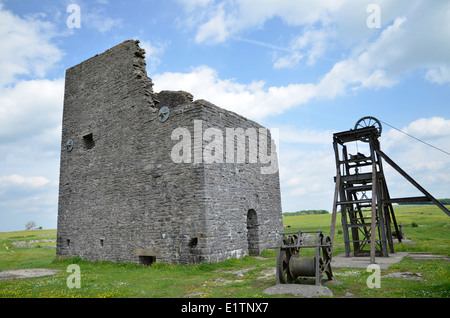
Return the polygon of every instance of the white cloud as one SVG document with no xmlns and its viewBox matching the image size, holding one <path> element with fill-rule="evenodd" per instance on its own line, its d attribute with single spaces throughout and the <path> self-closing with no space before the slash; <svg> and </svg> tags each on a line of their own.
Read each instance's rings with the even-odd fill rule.
<svg viewBox="0 0 450 318">
<path fill-rule="evenodd" d="M 335 64 L 332 69 L 328 72 L 318 84 L 318 89 L 323 97 L 332 98 L 346 93 L 348 88 L 355 90 L 362 87 L 369 88 L 391 87 L 397 83 L 395 76 L 387 75 L 385 69 L 394 64 L 395 61 L 402 63 L 400 60 L 404 54 L 396 54 L 398 48 L 394 44 L 398 34 L 403 32 L 402 25 L 406 20 L 401 18 L 395 20 L 393 24 L 386 28 L 380 35 L 376 41 L 372 43 L 362 52 L 350 57 Z"/>
<path fill-rule="evenodd" d="M 310 31 L 318 28 L 332 32 L 335 39 L 342 38 L 344 42 L 351 43 L 373 34 L 372 30 L 366 27 L 366 21 L 369 14 L 365 9 L 374 1 L 368 0 L 337 0 L 333 1 L 321 0 L 309 1 L 287 0 L 225 0 L 223 1 L 178 1 L 189 11 L 200 18 L 193 20 L 197 23 L 191 26 L 197 27 L 197 38 L 199 43 L 216 43 L 225 41 L 247 30 L 263 28 L 265 23 L 274 18 L 279 18 L 285 25 L 297 27 L 304 27 L 303 34 L 294 35 L 293 39 L 300 38 L 304 40 L 314 33 Z M 399 12 L 404 12 L 414 6 L 407 0 L 393 2 L 388 0 L 378 0 L 377 3 L 381 6 L 383 24 L 389 24 Z M 217 26 L 213 29 L 208 30 L 206 26 L 212 24 Z M 197 2 L 201 2 L 203 4 L 197 6 Z M 197 11 L 189 10 L 193 8 Z"/>
<path fill-rule="evenodd" d="M 285 147 L 281 141 L 279 156 L 280 185 L 282 194 L 283 206 L 283 212 L 294 211 L 300 208 L 303 209 L 325 209 L 331 212 L 332 200 L 324 200 L 324 198 L 332 198 L 334 188 L 333 177 L 335 174 L 335 169 L 334 156 L 331 147 L 321 150 L 317 150 L 305 149 L 305 147 Z M 283 139 L 280 132 L 280 140 Z M 321 134 L 324 132 L 317 132 L 316 133 Z"/>
<path fill-rule="evenodd" d="M 61 122 L 64 88 L 64 79 L 54 81 L 46 80 L 19 81 L 14 87 L 0 89 L 0 214 L 3 221 L 2 228 L 8 230 L 17 230 L 29 220 L 34 220 L 44 227 L 54 228 L 56 219 L 60 145 L 61 135 Z M 38 170 L 39 176 L 33 176 Z"/>
<path fill-rule="evenodd" d="M 17 83 L 14 87 L 8 88 L 0 89 L 0 140 L 2 144 L 16 142 L 38 136 L 59 126 L 61 122 L 64 88 L 64 79 L 54 81 L 46 80 L 40 80 L 24 81 Z"/>
<path fill-rule="evenodd" d="M 299 62 L 303 57 L 304 56 L 297 52 L 293 52 L 292 54 L 278 58 L 276 60 L 274 63 L 274 69 L 291 68 L 299 63 Z"/>
<path fill-rule="evenodd" d="M 430 118 L 422 118 L 415 121 L 411 123 L 407 126 L 402 128 L 392 129 L 387 132 L 388 133 L 383 134 L 383 138 L 386 138 L 385 143 L 390 147 L 394 148 L 396 144 L 400 144 L 405 140 L 412 138 L 407 135 L 408 134 L 426 142 L 429 141 L 440 141 L 441 138 L 450 138 L 450 120 L 440 117 L 432 117 Z M 450 143 L 442 143 L 443 148 L 450 144 Z M 415 142 L 420 143 L 417 139 Z M 398 129 L 402 131 L 398 131 Z"/>
<path fill-rule="evenodd" d="M 300 129 L 296 127 L 290 126 L 280 126 L 279 129 L 279 134 L 280 142 L 289 143 L 313 144 L 320 145 L 329 145 L 332 139 L 331 139 L 334 132 L 329 130 L 323 130 L 323 131 L 307 129 Z"/>
<path fill-rule="evenodd" d="M 164 52 L 171 42 L 167 40 L 166 41 L 153 43 L 151 41 L 141 40 L 140 41 L 140 47 L 144 49 L 146 52 L 147 71 L 151 74 L 155 71 L 157 67 L 161 62 L 160 57 Z"/>
<path fill-rule="evenodd" d="M 371 88 L 376 89 L 386 87 L 391 87 L 398 83 L 398 81 L 394 79 L 390 78 L 386 76 L 386 71 L 381 69 L 375 69 L 369 76 L 365 78 L 361 81 L 361 87 L 367 88 Z"/>
<path fill-rule="evenodd" d="M 196 42 L 203 43 L 201 42 L 211 41 L 214 43 L 223 42 L 228 39 L 228 37 L 233 33 L 229 29 L 228 25 L 233 23 L 230 21 L 226 21 L 225 13 L 222 6 L 217 9 L 216 14 L 207 22 L 200 26 L 197 34 L 195 38 Z"/>
<path fill-rule="evenodd" d="M 33 138 L 39 143 L 38 137 L 42 134 L 46 135 L 60 125 L 64 90 L 64 79 L 51 80 L 40 78 L 45 76 L 60 60 L 63 54 L 52 42 L 52 38 L 57 35 L 52 23 L 40 20 L 41 14 L 28 17 L 20 17 L 4 9 L 0 3 L 0 45 L 2 49 L 0 53 L 0 139 L 2 146 L 19 141 L 29 140 Z M 30 79 L 24 80 L 18 78 L 26 74 Z"/>
<path fill-rule="evenodd" d="M 290 68 L 298 64 L 299 61 L 305 56 L 307 56 L 306 64 L 310 66 L 314 65 L 318 59 L 322 57 L 325 53 L 330 39 L 333 32 L 325 29 L 318 30 L 313 28 L 307 28 L 303 33 L 303 34 L 295 38 L 289 46 L 289 49 L 292 53 L 277 60 L 274 65 L 274 68 L 277 69 L 285 67 Z"/>
<path fill-rule="evenodd" d="M 7 185 L 9 184 L 29 187 L 34 188 L 36 188 L 44 186 L 50 183 L 50 180 L 42 176 L 34 177 L 25 177 L 20 175 L 14 174 L 13 175 L 0 177 L 0 185 Z"/>
<path fill-rule="evenodd" d="M 331 146 L 333 131 L 302 129 L 292 127 L 279 127 L 280 145 L 279 150 L 280 178 L 283 200 L 283 211 L 294 211 L 298 209 L 326 209 L 331 211 L 334 191 L 334 183 L 333 178 L 336 174 L 333 150 Z M 436 198 L 450 198 L 450 156 L 384 124 L 380 142 L 381 150 L 385 153 L 415 180 Z M 450 153 L 450 119 L 439 117 L 417 119 L 401 129 L 406 133 Z M 421 192 L 383 160 L 383 166 L 390 194 L 392 198 L 423 196 Z M 347 144 L 349 153 L 361 152 L 368 153 L 368 145 L 359 141 L 358 148 L 352 144 Z"/>
<path fill-rule="evenodd" d="M 450 119 L 446 119 L 441 117 L 432 117 L 419 119 L 402 128 L 403 133 L 395 129 L 387 129 L 383 128 L 384 132 L 380 139 L 382 150 L 414 179 L 434 196 L 437 198 L 445 198 L 450 197 L 450 180 L 447 178 L 450 173 L 450 133 Z M 408 181 L 401 176 L 394 170 L 388 168 L 386 173 L 388 184 L 393 184 L 397 192 L 407 196 L 412 196 L 410 190 L 418 192 Z M 447 154 L 439 150 L 438 149 L 444 150 Z M 430 191 L 431 187 L 435 192 Z"/>
<path fill-rule="evenodd" d="M 82 28 L 85 24 L 88 28 L 92 28 L 102 33 L 108 32 L 114 28 L 118 28 L 122 27 L 123 23 L 122 19 L 118 18 L 109 17 L 104 14 L 104 9 L 85 7 L 87 8 L 82 10 L 81 14 Z"/>
<path fill-rule="evenodd" d="M 446 83 L 450 83 L 450 67 L 444 66 L 437 66 L 439 67 L 432 68 L 427 71 L 425 77 L 429 82 L 434 83 L 442 84 Z"/>
<path fill-rule="evenodd" d="M 334 11 L 342 5 L 343 1 L 312 1 L 308 2 L 292 0 L 279 1 L 267 0 L 228 0 L 230 1 L 212 2 L 208 1 L 203 4 L 200 15 L 202 19 L 197 19 L 198 28 L 196 39 L 197 43 L 218 43 L 223 42 L 245 30 L 252 29 L 262 28 L 267 20 L 275 17 L 279 17 L 288 25 L 298 26 L 307 24 L 312 25 L 316 23 L 320 23 L 327 24 L 330 20 L 330 12 Z M 190 7 L 186 3 L 185 7 Z M 195 14 L 199 14 L 196 10 Z"/>
<path fill-rule="evenodd" d="M 14 83 L 18 76 L 44 77 L 54 64 L 62 59 L 62 53 L 55 45 L 51 43 L 51 39 L 55 34 L 54 26 L 51 23 L 37 19 L 27 18 L 22 18 L 2 8 L 4 4 L 0 4 L 0 87 Z"/>
<path fill-rule="evenodd" d="M 386 72 L 383 68 L 394 63 L 390 59 L 378 58 L 385 46 L 391 43 L 398 34 L 403 32 L 402 26 L 405 20 L 401 18 L 395 20 L 392 25 L 387 28 L 380 34 L 379 38 L 365 49 L 346 59 L 335 63 L 331 70 L 316 83 L 299 83 L 282 86 L 275 86 L 267 87 L 263 81 L 255 81 L 248 84 L 242 84 L 233 79 L 221 79 L 215 70 L 207 66 L 194 67 L 190 73 L 166 73 L 154 75 L 155 91 L 166 89 L 171 90 L 184 90 L 193 94 L 196 99 L 206 99 L 219 106 L 229 110 L 234 111 L 252 119 L 259 120 L 270 115 L 280 114 L 291 108 L 304 104 L 314 98 L 327 98 L 332 99 L 338 96 L 347 94 L 348 91 L 363 88 L 370 88 L 391 87 L 397 83 L 397 79 Z M 285 66 L 293 61 L 288 60 L 278 60 L 278 67 Z M 299 48 L 311 41 L 309 36 L 300 41 Z M 316 53 L 319 55 L 309 54 L 318 58 L 321 53 Z M 325 34 L 322 39 L 326 39 Z"/>
<path fill-rule="evenodd" d="M 431 4 L 425 1 L 417 1 L 412 4 L 403 3 L 400 7 L 392 8 L 388 2 L 381 5 L 382 19 L 384 16 L 384 28 L 380 29 L 379 34 L 372 40 L 366 37 L 362 37 L 357 45 L 353 46 L 352 54 L 348 58 L 341 61 L 352 69 L 348 82 L 368 88 L 391 87 L 401 80 L 411 72 L 427 70 L 425 79 L 432 82 L 445 83 L 450 79 L 448 72 L 450 65 L 450 44 L 448 40 L 450 36 L 450 29 L 442 26 L 447 24 L 450 14 L 450 3 L 442 1 L 437 1 Z M 390 20 L 385 17 L 390 16 Z M 336 33 L 341 36 L 340 32 Z"/>
<path fill-rule="evenodd" d="M 8 231 L 20 229 L 27 222 L 33 220 L 37 222 L 38 226 L 42 226 L 45 228 L 53 228 L 56 226 L 57 210 L 57 200 L 58 184 L 43 176 L 37 176 L 27 177 L 18 174 L 6 175 L 0 178 L 0 216 L 2 220 L 2 229 Z"/>
<path fill-rule="evenodd" d="M 213 3 L 215 1 L 213 0 L 177 0 L 177 2 L 184 6 L 187 11 L 190 12 L 200 8 L 204 8 Z"/>
<path fill-rule="evenodd" d="M 155 89 L 179 89 L 191 92 L 197 98 L 206 99 L 221 107 L 237 112 L 252 119 L 259 120 L 269 115 L 281 114 L 287 110 L 305 103 L 314 98 L 321 98 L 332 99 L 362 88 L 371 89 L 387 88 L 396 85 L 404 74 L 413 69 L 425 66 L 428 62 L 417 57 L 410 58 L 411 52 L 421 49 L 419 43 L 404 38 L 410 36 L 408 27 L 412 24 L 403 17 L 399 17 L 383 30 L 376 39 L 362 48 L 357 47 L 349 57 L 338 62 L 316 83 L 299 83 L 282 86 L 265 87 L 265 82 L 257 81 L 247 84 L 240 84 L 236 80 L 228 79 L 222 80 L 214 70 L 207 66 L 203 66 L 192 69 L 191 73 L 165 73 L 154 76 Z M 311 64 L 323 54 L 323 50 L 327 36 L 319 31 L 312 30 L 310 34 L 321 34 L 317 40 L 312 40 L 316 36 L 308 35 L 299 39 L 297 46 L 301 48 L 312 44 L 311 49 L 318 53 L 310 53 L 308 58 Z M 287 66 L 300 60 L 300 56 L 292 54 L 284 60 L 280 58 L 274 65 L 279 68 Z M 401 45 L 402 41 L 406 41 L 405 45 Z"/>
<path fill-rule="evenodd" d="M 52 22 L 40 20 L 46 17 L 42 14 L 22 17 L 5 10 L 0 2 L 0 75 L 0 212 L 3 229 L 14 230 L 31 219 L 54 226 L 56 215 L 58 178 L 59 152 L 64 86 L 64 79 L 45 79 L 62 58 L 63 52 L 51 41 L 59 34 Z M 21 214 L 18 219 L 13 214 Z M 39 176 L 33 176 L 38 170 Z"/>
<path fill-rule="evenodd" d="M 450 18 L 450 3 L 443 1 L 389 1 L 383 0 L 377 1 L 381 14 L 381 29 L 371 29 L 366 24 L 369 13 L 365 10 L 373 1 L 315 1 L 229 0 L 215 2 L 205 1 L 190 15 L 191 27 L 197 27 L 196 39 L 198 43 L 215 44 L 239 38 L 245 32 L 247 40 L 252 30 L 264 28 L 266 22 L 276 17 L 281 19 L 286 25 L 295 27 L 285 50 L 291 52 L 283 56 L 276 55 L 274 62 L 274 69 L 290 68 L 301 62 L 311 66 L 321 59 L 334 60 L 326 57 L 330 50 L 338 47 L 346 52 L 324 78 L 333 90 L 326 95 L 333 97 L 344 93 L 348 86 L 378 89 L 395 85 L 408 73 L 415 70 L 424 71 L 425 79 L 433 83 L 450 83 L 450 28 L 445 27 Z M 276 46 L 266 42 L 266 48 Z"/>
<path fill-rule="evenodd" d="M 206 99 L 221 107 L 237 112 L 255 120 L 259 120 L 269 115 L 281 114 L 287 110 L 305 103 L 315 98 L 333 99 L 361 89 L 376 89 L 392 87 L 398 83 L 411 71 L 427 69 L 435 61 L 450 65 L 450 46 L 447 42 L 446 31 L 439 31 L 434 26 L 438 23 L 432 20 L 431 13 L 443 8 L 437 5 L 429 7 L 419 1 L 420 7 L 407 12 L 409 17 L 392 15 L 394 19 L 385 25 L 371 42 L 365 40 L 354 46 L 347 57 L 337 62 L 316 82 L 266 87 L 265 82 L 255 81 L 249 84 L 242 84 L 233 79 L 220 79 L 214 69 L 204 66 L 195 68 L 189 73 L 165 73 L 154 76 L 155 89 L 179 89 L 191 92 L 197 98 Z M 275 63 L 276 68 L 289 67 L 303 59 L 303 54 L 310 64 L 323 57 L 331 33 L 326 29 L 318 30 L 312 28 L 296 39 L 289 50 L 293 53 L 278 59 Z M 446 81 L 448 68 L 443 66 L 438 73 L 435 68 L 427 73 L 427 79 L 441 83 Z M 427 47 L 440 46 L 444 41 L 443 52 L 429 54 L 425 54 L 422 41 L 426 39 Z M 218 9 L 223 13 L 215 17 L 225 17 L 225 3 Z M 225 38 L 230 30 L 226 28 L 221 35 Z M 424 29 L 420 32 L 416 22 L 420 22 Z M 433 35 L 425 36 L 428 31 L 437 31 Z M 313 14 L 318 20 L 320 15 Z M 304 49 L 303 53 L 297 53 Z M 432 26 L 427 25 L 428 21 Z"/>
<path fill-rule="evenodd" d="M 405 132 L 420 137 L 450 137 L 450 121 L 440 117 L 433 117 L 431 118 L 423 118 L 412 122 L 409 126 L 405 128 Z"/>
<path fill-rule="evenodd" d="M 307 102 L 315 93 L 313 84 L 295 84 L 277 87 L 274 86 L 266 88 L 264 82 L 260 81 L 255 81 L 248 84 L 241 84 L 232 79 L 221 80 L 216 71 L 209 67 L 205 66 L 201 66 L 193 69 L 190 73 L 169 73 L 157 74 L 153 76 L 154 86 L 154 91 L 169 90 L 182 90 L 187 91 L 193 94 L 195 99 L 205 99 L 220 107 L 236 112 L 242 115 L 255 120 L 259 120 L 269 115 L 273 115 L 280 114 L 292 107 Z"/>
</svg>

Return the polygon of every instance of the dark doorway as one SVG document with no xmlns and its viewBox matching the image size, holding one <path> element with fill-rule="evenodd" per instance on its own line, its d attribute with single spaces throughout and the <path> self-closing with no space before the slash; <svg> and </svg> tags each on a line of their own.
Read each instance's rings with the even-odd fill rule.
<svg viewBox="0 0 450 318">
<path fill-rule="evenodd" d="M 154 256 L 139 256 L 139 265 L 143 265 L 147 266 L 150 265 L 156 261 L 156 257 Z"/>
<path fill-rule="evenodd" d="M 258 223 L 256 211 L 252 209 L 250 209 L 247 214 L 247 227 L 248 251 L 249 255 L 258 255 L 260 254 L 259 247 L 259 236 Z"/>
</svg>

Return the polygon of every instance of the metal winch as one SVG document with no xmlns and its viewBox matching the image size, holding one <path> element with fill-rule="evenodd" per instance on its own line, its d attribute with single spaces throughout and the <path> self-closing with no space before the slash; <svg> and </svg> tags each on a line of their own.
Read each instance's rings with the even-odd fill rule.
<svg viewBox="0 0 450 318">
<path fill-rule="evenodd" d="M 278 247 L 276 275 L 277 284 L 288 284 L 293 282 L 300 277 L 315 277 L 315 284 L 320 286 L 324 272 L 330 281 L 332 278 L 331 261 L 332 255 L 332 243 L 330 237 L 322 235 L 322 231 L 301 231 L 293 233 L 282 233 Z M 315 248 L 315 257 L 300 257 L 300 248 Z M 316 235 L 311 235 L 312 232 Z"/>
</svg>

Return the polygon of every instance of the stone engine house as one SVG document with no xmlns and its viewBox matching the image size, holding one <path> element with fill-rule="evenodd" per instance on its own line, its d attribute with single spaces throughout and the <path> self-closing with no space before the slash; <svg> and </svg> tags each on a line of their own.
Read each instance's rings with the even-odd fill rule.
<svg viewBox="0 0 450 318">
<path fill-rule="evenodd" d="M 274 144 L 269 131 L 266 145 L 262 133 L 252 134 L 248 132 L 264 132 L 264 127 L 235 113 L 220 108 L 204 100 L 194 100 L 191 94 L 181 91 L 162 91 L 154 94 L 152 80 L 147 76 L 144 50 L 139 47 L 139 41 L 129 40 L 68 69 L 66 73 L 61 150 L 57 240 L 57 257 L 80 257 L 89 261 L 102 260 L 148 264 L 155 262 L 175 263 L 216 262 L 231 258 L 259 254 L 262 250 L 276 247 L 282 227 L 282 217 L 278 169 L 269 173 L 261 172 L 271 164 L 278 166 Z M 244 136 L 245 160 L 230 162 L 224 158 L 237 158 L 239 154 L 239 134 L 229 135 L 233 132 L 247 132 L 248 137 Z M 255 145 L 273 155 L 271 163 L 263 162 L 261 153 L 252 150 Z"/>
</svg>

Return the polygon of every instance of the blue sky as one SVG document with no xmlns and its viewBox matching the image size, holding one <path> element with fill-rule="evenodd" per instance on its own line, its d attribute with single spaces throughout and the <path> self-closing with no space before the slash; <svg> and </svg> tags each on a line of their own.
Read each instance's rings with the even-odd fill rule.
<svg viewBox="0 0 450 318">
<path fill-rule="evenodd" d="M 193 94 L 195 99 L 205 99 L 219 106 L 236 112 L 279 132 L 278 148 L 283 212 L 307 209 L 332 209 L 335 170 L 331 134 L 352 128 L 362 116 L 373 116 L 385 122 L 380 140 L 382 149 L 437 199 L 450 197 L 450 76 L 450 2 L 443 0 L 364 1 L 360 0 L 314 1 L 286 0 L 174 0 L 170 1 L 136 0 L 132 2 L 111 0 L 83 1 L 62 1 L 0 0 L 0 231 L 21 230 L 29 220 L 44 228 L 56 228 L 61 128 L 65 70 L 128 39 L 139 39 L 146 52 L 147 70 L 155 85 L 154 90 L 184 90 Z M 412 196 L 420 194 L 394 171 L 386 168 L 386 178 L 392 196 Z M 73 3 L 80 8 L 81 28 L 69 28 L 67 20 L 74 11 L 66 10 Z M 447 152 L 439 151 L 393 129 L 388 124 Z"/>
</svg>

